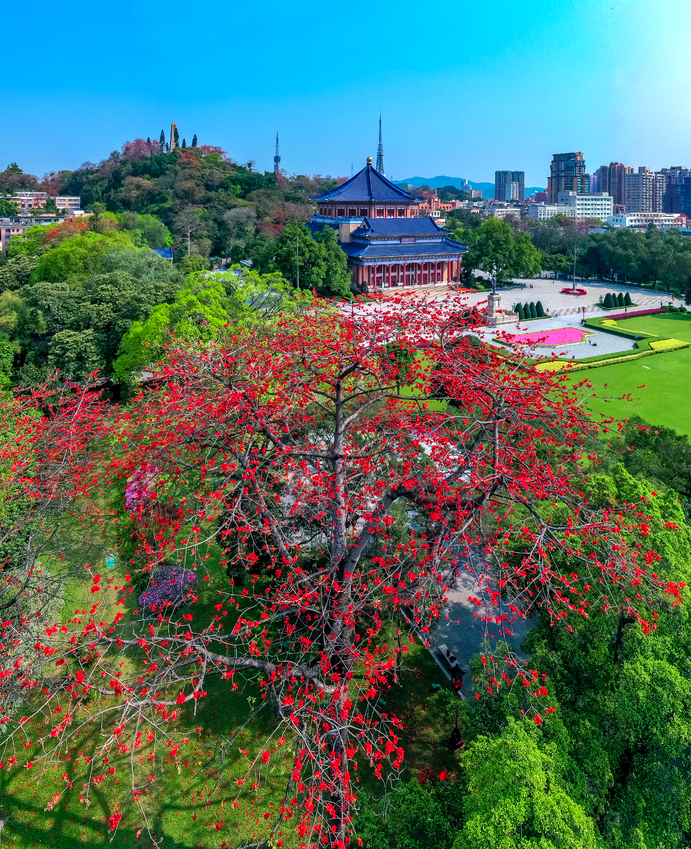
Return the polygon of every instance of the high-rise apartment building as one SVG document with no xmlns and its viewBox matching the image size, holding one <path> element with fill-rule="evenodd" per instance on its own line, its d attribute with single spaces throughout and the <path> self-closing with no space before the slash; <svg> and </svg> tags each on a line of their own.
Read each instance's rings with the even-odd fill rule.
<svg viewBox="0 0 691 849">
<path fill-rule="evenodd" d="M 495 171 L 495 183 L 494 200 L 507 201 L 515 200 L 522 201 L 525 199 L 525 171 Z"/>
<path fill-rule="evenodd" d="M 653 193 L 652 212 L 659 213 L 664 212 L 664 196 L 666 192 L 666 178 L 665 174 L 658 172 L 653 172 Z"/>
<path fill-rule="evenodd" d="M 674 166 L 661 169 L 661 174 L 665 176 L 666 184 L 663 202 L 663 211 L 672 214 L 682 214 L 691 215 L 691 170 L 684 166 Z"/>
<path fill-rule="evenodd" d="M 626 173 L 625 178 L 625 205 L 627 214 L 634 213 L 663 212 L 663 200 L 666 188 L 666 178 L 664 174 L 653 172 L 648 166 L 638 167 L 637 173 Z"/>
<path fill-rule="evenodd" d="M 574 192 L 578 195 L 586 195 L 590 193 L 590 178 L 586 171 L 586 166 L 582 152 L 569 152 L 571 153 L 554 154 L 550 167 L 550 176 L 548 180 L 548 199 L 550 203 L 557 203 L 559 192 Z"/>
<path fill-rule="evenodd" d="M 610 162 L 609 166 L 603 165 L 595 172 L 597 178 L 598 190 L 612 195 L 615 210 L 618 206 L 623 213 L 626 203 L 626 174 L 632 174 L 634 169 L 619 162 Z"/>
<path fill-rule="evenodd" d="M 653 198 L 653 179 L 649 167 L 639 167 L 638 173 L 625 174 L 625 203 L 626 213 L 633 213 L 652 212 Z"/>
</svg>

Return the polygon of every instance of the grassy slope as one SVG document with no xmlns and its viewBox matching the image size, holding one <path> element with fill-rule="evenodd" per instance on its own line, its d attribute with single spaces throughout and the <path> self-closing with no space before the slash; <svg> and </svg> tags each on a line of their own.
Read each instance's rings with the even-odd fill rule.
<svg viewBox="0 0 691 849">
<path fill-rule="evenodd" d="M 249 761 L 260 751 L 275 725 L 270 711 L 263 711 L 247 724 L 229 750 L 222 768 L 217 748 L 247 721 L 251 707 L 261 702 L 260 688 L 250 685 L 233 694 L 228 681 L 210 679 L 207 697 L 187 709 L 177 728 L 188 732 L 193 743 L 182 751 L 180 770 L 157 751 L 155 780 L 143 802 L 149 824 L 162 849 L 235 846 L 266 836 L 264 813 L 279 806 L 291 755 L 287 745 L 278 750 L 272 742 L 272 777 L 253 794 L 248 781 L 240 792 L 235 780 L 245 777 Z M 91 745 L 99 744 L 98 732 L 89 739 L 82 737 L 69 765 L 65 761 L 41 774 L 23 768 L 0 771 L 0 813 L 12 814 L 0 837 L 0 849 L 69 849 L 82 845 L 136 849 L 151 846 L 140 809 L 131 802 L 126 766 L 113 759 L 118 771 L 98 785 L 88 808 L 79 799 L 84 779 L 78 778 Z M 394 686 L 382 694 L 386 701 L 385 710 L 400 717 L 404 723 L 403 742 L 407 777 L 423 768 L 455 770 L 455 757 L 445 745 L 452 727 L 446 716 L 444 691 L 449 686 L 427 651 L 418 642 L 409 646 L 403 662 L 402 687 Z M 194 607 L 195 619 L 202 621 L 212 614 L 220 590 L 228 585 L 216 551 L 208 562 L 210 581 L 199 581 L 200 603 Z M 65 606 L 66 613 L 92 603 L 89 579 L 72 584 Z M 363 761 L 358 772 L 362 788 L 380 796 L 383 787 Z M 68 771 L 75 784 L 53 807 L 48 804 L 54 794 L 66 790 L 62 773 Z M 108 821 L 119 804 L 122 820 L 112 844 Z M 286 849 L 295 845 L 290 823 L 279 835 Z M 106 574 L 115 578 L 125 565 L 120 563 Z M 442 690 L 432 693 L 432 682 L 441 684 Z M 72 767 L 78 755 L 82 754 L 80 768 Z M 218 780 L 221 792 L 212 794 Z M 233 807 L 239 793 L 240 807 Z M 142 748 L 145 759 L 151 750 Z"/>
<path fill-rule="evenodd" d="M 681 434 L 691 434 L 691 347 L 642 359 L 577 373 L 573 376 L 574 380 L 589 379 L 599 397 L 590 402 L 591 409 L 608 417 L 625 418 L 638 415 L 653 423 L 673 428 Z M 672 338 L 691 342 L 691 316 L 671 313 L 623 320 L 618 323 L 627 329 L 652 333 L 662 338 Z M 605 400 L 608 397 L 616 398 L 629 393 L 632 400 Z"/>
</svg>

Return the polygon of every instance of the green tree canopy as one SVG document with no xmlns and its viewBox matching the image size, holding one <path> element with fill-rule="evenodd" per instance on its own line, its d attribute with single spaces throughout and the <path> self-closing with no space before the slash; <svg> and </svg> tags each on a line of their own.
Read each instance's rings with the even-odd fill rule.
<svg viewBox="0 0 691 849">
<path fill-rule="evenodd" d="M 347 269 L 347 257 L 338 244 L 337 232 L 332 227 L 325 227 L 313 238 L 309 229 L 303 224 L 292 222 L 285 227 L 273 246 L 273 256 L 268 264 L 296 286 L 298 285 L 298 266 L 299 268 L 299 288 L 312 290 L 324 296 L 345 298 L 350 297 L 350 276 Z"/>
<path fill-rule="evenodd" d="M 166 346 L 175 343 L 207 344 L 219 338 L 227 325 L 233 328 L 248 322 L 269 321 L 274 314 L 293 312 L 303 302 L 309 302 L 309 297 L 296 297 L 289 284 L 279 274 L 261 275 L 255 271 L 245 272 L 237 268 L 225 273 L 195 273 L 188 277 L 172 303 L 163 304 L 153 309 L 146 321 L 135 321 L 122 339 L 120 355 L 115 364 L 115 379 L 127 383 L 150 364 L 164 359 Z"/>
<path fill-rule="evenodd" d="M 579 804 L 572 799 L 563 783 L 554 745 L 539 746 L 539 732 L 526 721 L 520 722 L 510 719 L 507 727 L 498 737 L 479 736 L 462 757 L 462 764 L 469 780 L 469 793 L 464 802 L 465 822 L 453 845 L 453 849 L 597 849 L 600 845 L 594 824 Z"/>
<path fill-rule="evenodd" d="M 540 272 L 540 259 L 539 254 L 527 233 L 521 233 L 517 236 L 512 227 L 506 222 L 491 216 L 475 231 L 473 241 L 462 263 L 466 273 L 480 268 L 499 281 L 519 276 L 531 276 Z"/>
</svg>

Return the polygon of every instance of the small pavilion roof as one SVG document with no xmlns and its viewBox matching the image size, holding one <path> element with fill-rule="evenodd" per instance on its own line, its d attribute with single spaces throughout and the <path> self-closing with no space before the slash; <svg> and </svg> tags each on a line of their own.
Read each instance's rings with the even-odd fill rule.
<svg viewBox="0 0 691 849">
<path fill-rule="evenodd" d="M 341 202 L 401 202 L 412 203 L 416 201 L 413 195 L 401 189 L 382 175 L 368 162 L 366 166 L 349 180 L 325 195 L 311 198 L 313 201 L 322 202 L 326 201 Z"/>
</svg>

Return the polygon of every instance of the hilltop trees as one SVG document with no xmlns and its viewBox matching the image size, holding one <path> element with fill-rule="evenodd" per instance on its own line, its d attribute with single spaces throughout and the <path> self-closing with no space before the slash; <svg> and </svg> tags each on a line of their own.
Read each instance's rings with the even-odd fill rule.
<svg viewBox="0 0 691 849">
<path fill-rule="evenodd" d="M 404 298 L 373 311 L 312 308 L 299 316 L 277 314 L 269 334 L 257 323 L 232 329 L 218 342 L 172 349 L 149 386 L 125 411 L 101 408 L 95 394 L 75 387 L 63 402 L 53 387 L 2 411 L 17 438 L 3 449 L 8 484 L 21 494 L 60 494 L 66 509 L 105 524 L 118 514 L 119 534 L 130 534 L 130 569 L 119 581 L 85 570 L 95 603 L 66 623 L 45 621 L 30 637 L 41 657 L 12 655 L 4 674 L 25 702 L 18 713 L 1 703 L 7 719 L 1 758 L 12 770 L 54 765 L 84 792 L 112 773 L 141 801 L 164 757 L 182 771 L 188 768 L 190 706 L 205 698 L 214 677 L 229 689 L 244 688 L 274 717 L 254 756 L 233 767 L 219 742 L 219 774 L 239 805 L 275 771 L 285 778 L 282 802 L 258 818 L 261 839 L 295 827 L 301 845 L 345 848 L 361 769 L 387 781 L 399 774 L 404 756 L 397 717 L 388 715 L 378 696 L 396 678 L 402 643 L 396 638 L 396 613 L 401 610 L 424 631 L 442 610 L 448 568 L 471 549 L 485 552 L 477 593 L 497 601 L 502 595 L 517 618 L 538 609 L 555 626 L 593 611 L 625 615 L 639 631 L 653 628 L 658 604 L 675 605 L 681 588 L 646 542 L 646 505 L 640 501 L 597 501 L 587 496 L 585 441 L 593 428 L 566 382 L 521 364 L 523 356 L 489 350 L 481 357 L 464 332 L 470 326 L 451 305 Z M 162 601 L 155 610 L 139 611 L 130 583 L 137 572 L 155 582 L 182 560 L 202 585 L 216 577 L 213 608 L 200 608 L 193 589 L 180 612 Z M 502 693 L 518 675 L 520 697 L 537 724 L 553 715 L 543 681 L 509 654 L 487 666 L 487 690 Z M 22 639 L 24 598 L 20 594 L 4 625 L 9 638 Z M 18 559 L 13 585 L 21 587 L 31 563 Z M 577 806 L 558 814 L 569 827 L 580 827 Z M 218 583 L 217 560 L 234 577 L 226 587 Z M 50 397 L 57 415 L 35 416 Z M 91 730 L 98 727 L 98 745 L 84 752 Z M 120 500 L 99 510 L 107 491 Z M 542 760 L 541 773 L 551 780 L 552 764 Z M 56 458 L 44 477 L 43 456 Z"/>
<path fill-rule="evenodd" d="M 90 209 L 95 202 L 104 203 L 109 211 L 120 213 L 129 211 L 158 216 L 171 230 L 177 215 L 191 205 L 204 208 L 207 231 L 202 239 L 196 239 L 197 251 L 204 255 L 227 256 L 227 231 L 224 225 L 224 214 L 237 208 L 246 208 L 254 212 L 261 240 L 268 243 L 278 235 L 286 221 L 297 218 L 305 221 L 310 213 L 309 198 L 332 189 L 337 183 L 330 178 L 297 176 L 277 182 L 273 172 L 261 173 L 232 161 L 219 147 L 194 144 L 186 149 L 178 148 L 166 153 L 164 130 L 159 141 L 149 143 L 142 139 L 125 143 L 121 150 L 99 164 L 86 163 L 76 171 L 60 173 L 60 193 L 81 195 L 83 207 Z M 252 231 L 234 241 L 236 260 L 249 257 L 249 245 L 256 232 Z M 178 257 L 187 253 L 187 238 L 180 232 L 180 243 L 175 252 Z"/>
</svg>

